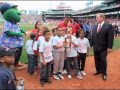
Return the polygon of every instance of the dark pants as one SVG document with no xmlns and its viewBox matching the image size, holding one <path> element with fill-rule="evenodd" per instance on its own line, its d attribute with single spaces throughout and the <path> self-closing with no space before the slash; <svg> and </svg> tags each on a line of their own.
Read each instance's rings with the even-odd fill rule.
<svg viewBox="0 0 120 90">
<path fill-rule="evenodd" d="M 31 74 L 33 74 L 35 69 L 36 63 L 38 59 L 35 55 L 29 54 L 27 54 L 28 58 L 28 72 Z"/>
<path fill-rule="evenodd" d="M 67 68 L 67 61 L 66 63 L 67 60 L 64 61 L 64 66 L 63 70 L 66 70 Z M 72 69 L 74 69 L 72 62 L 70 66 Z"/>
<path fill-rule="evenodd" d="M 21 60 L 20 59 L 22 52 L 22 47 L 18 47 L 14 49 L 18 49 L 15 53 L 14 55 L 15 59 L 15 64 L 19 64 L 17 63 Z"/>
<path fill-rule="evenodd" d="M 102 52 L 94 50 L 94 56 L 95 62 L 96 72 L 100 72 L 105 75 L 107 75 L 106 71 L 107 69 L 107 62 L 106 58 L 107 56 L 107 51 L 102 51 Z"/>
<path fill-rule="evenodd" d="M 51 71 L 50 69 L 51 73 L 53 73 L 54 65 L 53 61 L 51 64 Z"/>
<path fill-rule="evenodd" d="M 63 70 L 66 70 L 67 64 L 66 65 L 66 61 L 65 59 L 64 64 Z"/>
<path fill-rule="evenodd" d="M 35 56 L 35 62 L 34 60 L 35 64 L 35 67 L 38 67 L 38 56 Z"/>
<path fill-rule="evenodd" d="M 81 72 L 82 71 L 83 71 L 85 66 L 86 58 L 86 53 L 79 53 L 79 57 L 78 60 L 79 58 L 78 62 L 78 66 Z"/>
<path fill-rule="evenodd" d="M 119 31 L 117 30 L 115 30 L 115 37 L 117 37 L 119 33 Z"/>
<path fill-rule="evenodd" d="M 73 66 L 75 70 L 75 74 L 78 75 L 79 72 L 78 65 L 77 57 L 67 57 L 66 64 L 67 71 L 68 75 L 71 75 L 71 65 L 73 61 Z"/>
<path fill-rule="evenodd" d="M 49 80 L 50 75 L 51 63 L 50 61 L 49 63 L 46 64 L 48 65 L 43 65 L 41 62 L 40 75 L 40 82 L 45 82 Z"/>
</svg>

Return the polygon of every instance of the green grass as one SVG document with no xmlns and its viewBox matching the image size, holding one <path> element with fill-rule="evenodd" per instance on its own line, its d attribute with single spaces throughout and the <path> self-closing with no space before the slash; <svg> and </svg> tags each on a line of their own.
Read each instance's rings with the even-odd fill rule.
<svg viewBox="0 0 120 90">
<path fill-rule="evenodd" d="M 26 54 L 25 47 L 23 46 L 22 56 L 21 57 L 20 61 L 26 63 L 28 62 L 27 55 Z M 119 49 L 120 47 L 120 38 L 116 38 L 114 39 L 113 50 Z M 25 25 L 20 25 L 22 29 L 26 30 L 30 30 L 34 28 L 34 25 L 29 25 L 23 24 Z M 90 51 L 89 55 L 93 55 L 93 50 L 90 50 Z M 25 43 L 28 38 L 25 38 L 24 40 L 24 44 L 25 46 Z"/>
<path fill-rule="evenodd" d="M 34 28 L 34 25 L 32 24 L 23 24 L 19 26 L 21 27 L 20 28 L 27 31 L 28 30 L 30 30 Z"/>
<path fill-rule="evenodd" d="M 120 48 L 120 38 L 115 38 L 114 40 L 113 49 L 115 50 Z"/>
<path fill-rule="evenodd" d="M 28 62 L 28 60 L 25 48 L 25 44 L 28 39 L 29 38 L 25 38 L 24 40 L 24 44 L 22 52 L 22 57 L 21 55 L 20 61 L 26 63 Z"/>
</svg>

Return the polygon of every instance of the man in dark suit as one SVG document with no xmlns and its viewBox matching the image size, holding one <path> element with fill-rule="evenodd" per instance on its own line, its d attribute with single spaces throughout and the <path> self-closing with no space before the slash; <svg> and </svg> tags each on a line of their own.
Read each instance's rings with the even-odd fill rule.
<svg viewBox="0 0 120 90">
<path fill-rule="evenodd" d="M 105 15 L 102 13 L 98 13 L 96 17 L 96 20 L 98 24 L 96 25 L 94 29 L 95 29 L 93 33 L 92 40 L 92 44 L 90 45 L 93 45 L 94 51 L 94 57 L 95 61 L 96 73 L 94 75 L 102 74 L 103 81 L 104 80 L 108 79 L 107 78 L 107 61 L 106 57 L 107 59 L 107 54 L 111 52 L 113 44 L 114 37 L 112 25 L 104 22 L 105 18 Z"/>
</svg>

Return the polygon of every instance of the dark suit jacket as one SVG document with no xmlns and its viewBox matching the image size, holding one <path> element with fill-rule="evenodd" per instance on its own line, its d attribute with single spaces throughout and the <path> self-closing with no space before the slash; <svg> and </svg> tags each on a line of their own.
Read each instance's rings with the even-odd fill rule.
<svg viewBox="0 0 120 90">
<path fill-rule="evenodd" d="M 111 24 L 105 23 L 104 23 L 101 28 L 100 32 L 98 33 L 97 34 L 97 29 L 98 25 L 96 25 L 94 29 L 96 30 L 93 31 L 92 38 L 92 44 L 90 45 L 93 45 L 94 49 L 94 50 L 101 51 L 107 51 L 108 47 L 109 48 L 111 49 L 113 45 L 114 36 L 113 32 L 113 28 Z"/>
</svg>

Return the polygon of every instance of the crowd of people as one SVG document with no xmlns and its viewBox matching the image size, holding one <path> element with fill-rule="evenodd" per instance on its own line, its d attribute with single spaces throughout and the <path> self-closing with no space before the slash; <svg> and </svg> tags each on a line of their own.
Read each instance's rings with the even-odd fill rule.
<svg viewBox="0 0 120 90">
<path fill-rule="evenodd" d="M 88 39 L 90 39 L 91 36 L 94 29 L 94 27 L 97 23 L 95 19 L 96 18 L 77 18 L 72 20 L 73 22 L 77 22 L 80 26 L 82 30 L 85 30 L 83 31 L 87 34 L 85 34 Z M 117 17 L 112 18 L 114 17 L 106 17 L 105 22 L 109 23 L 113 25 L 114 35 L 115 37 L 119 37 L 120 35 L 120 19 L 117 19 Z M 63 19 L 57 19 L 59 20 L 53 19 L 46 19 L 46 23 L 52 25 L 52 26 L 56 26 L 58 23 L 62 22 Z"/>
<path fill-rule="evenodd" d="M 114 35 L 115 37 L 119 37 L 120 35 L 120 19 L 115 18 L 111 19 L 110 18 L 106 20 L 113 25 Z"/>
<path fill-rule="evenodd" d="M 98 48 L 94 47 L 96 72 L 94 75 L 102 74 L 103 81 L 107 79 L 107 73 L 106 69 L 107 65 L 106 60 L 107 55 L 106 53 L 111 51 L 113 41 L 112 28 L 110 25 L 105 23 L 105 26 L 107 26 L 103 32 L 104 33 L 107 33 L 100 36 L 99 36 L 102 40 L 103 41 L 99 40 L 98 35 L 96 39 L 96 37 L 97 33 L 99 33 L 101 29 L 95 33 L 95 28 L 96 22 L 92 21 L 93 20 L 89 21 L 84 20 L 83 22 L 78 22 L 77 20 L 73 20 L 73 19 L 69 17 L 65 17 L 64 21 L 59 23 L 58 24 L 55 29 L 54 27 L 52 30 L 52 32 L 46 27 L 42 28 L 42 23 L 39 21 L 36 22 L 35 27 L 31 32 L 30 34 L 30 38 L 26 43 L 25 48 L 27 53 L 28 59 L 28 73 L 32 74 L 30 75 L 36 74 L 35 68 L 38 64 L 38 57 L 40 60 L 40 83 L 43 87 L 45 84 L 46 83 L 51 83 L 50 78 L 50 73 L 52 73 L 55 80 L 62 80 L 64 79 L 64 75 L 63 74 L 67 73 L 67 75 L 68 79 L 72 79 L 72 70 L 73 68 L 75 72 L 74 74 L 77 79 L 82 79 L 82 77 L 87 75 L 85 71 L 85 64 L 87 55 L 89 54 L 90 46 L 97 46 Z M 97 19 L 97 23 L 104 23 L 104 14 L 98 14 Z M 110 29 L 110 33 L 106 32 L 105 32 L 107 27 L 108 28 Z M 110 38 L 111 42 L 109 42 L 109 40 Z M 104 39 L 104 38 L 108 38 L 109 39 Z M 99 43 L 100 43 L 100 45 L 96 44 Z M 97 38 L 98 39 L 97 42 L 96 41 Z M 107 43 L 109 44 L 107 47 Z M 108 50 L 108 51 L 105 50 L 109 49 Z M 105 35 L 107 34 L 108 36 Z M 101 56 L 102 54 L 102 58 Z"/>
<path fill-rule="evenodd" d="M 76 79 L 82 80 L 83 78 L 82 77 L 88 75 L 85 71 L 85 66 L 87 55 L 88 55 L 91 48 L 93 45 L 94 50 L 94 54 L 96 73 L 93 75 L 97 75 L 102 74 L 102 76 L 103 80 L 107 80 L 107 62 L 106 58 L 108 53 L 111 52 L 112 47 L 113 43 L 113 30 L 112 25 L 105 22 L 105 17 L 103 13 L 99 13 L 96 17 L 96 20 L 91 19 L 75 20 L 74 19 L 69 17 L 65 17 L 63 21 L 55 21 L 57 24 L 54 24 L 56 27 L 52 29 L 52 31 L 48 29 L 48 27 L 43 26 L 41 21 L 37 21 L 35 25 L 34 29 L 31 30 L 30 34 L 30 38 L 26 41 L 25 46 L 26 51 L 28 59 L 28 73 L 32 75 L 36 75 L 37 73 L 35 69 L 37 68 L 38 70 L 38 63 L 40 63 L 40 82 L 41 86 L 43 86 L 47 83 L 51 83 L 50 76 L 50 74 L 52 74 L 55 80 L 62 80 L 64 79 L 64 75 L 66 72 L 68 79 L 72 79 L 75 75 Z M 51 23 L 53 23 L 53 21 L 51 20 L 47 20 Z M 73 76 L 72 71 L 73 69 L 74 71 L 74 76 Z M 6 50 L 2 50 L 7 53 Z M 4 60 L 3 62 L 1 61 L 0 63 L 4 63 Z M 98 24 L 97 26 L 96 28 L 96 24 Z"/>
</svg>

